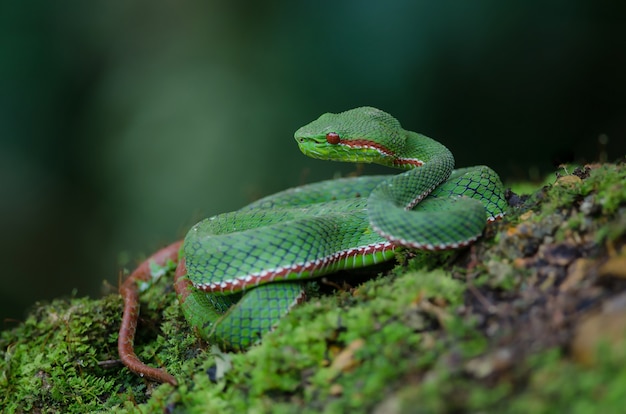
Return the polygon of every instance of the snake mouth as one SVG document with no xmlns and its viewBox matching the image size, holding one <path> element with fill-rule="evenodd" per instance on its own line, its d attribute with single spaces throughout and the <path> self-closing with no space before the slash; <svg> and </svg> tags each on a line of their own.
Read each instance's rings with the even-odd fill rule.
<svg viewBox="0 0 626 414">
<path fill-rule="evenodd" d="M 319 150 L 320 146 L 324 144 L 311 141 L 304 138 L 297 138 L 297 142 L 299 148 L 303 154 L 313 158 L 324 159 L 324 152 Z"/>
<path fill-rule="evenodd" d="M 317 140 L 310 138 L 300 137 L 296 137 L 298 145 L 302 153 L 310 157 L 325 160 L 329 160 L 345 162 L 370 163 L 389 165 L 395 158 L 393 153 L 366 140 L 342 140 L 335 144 L 331 144 L 323 140 Z"/>
<path fill-rule="evenodd" d="M 399 157 L 393 152 L 381 145 L 366 139 L 342 140 L 336 144 L 330 144 L 325 141 L 300 137 L 296 139 L 301 152 L 309 157 L 318 159 L 344 162 L 361 163 L 373 163 L 397 168 L 410 169 L 421 166 L 425 163 L 421 160 L 416 158 Z"/>
</svg>

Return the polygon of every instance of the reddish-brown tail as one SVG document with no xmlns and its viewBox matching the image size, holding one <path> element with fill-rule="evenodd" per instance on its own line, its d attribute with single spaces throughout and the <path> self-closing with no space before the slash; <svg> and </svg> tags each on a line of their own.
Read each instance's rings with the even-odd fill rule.
<svg viewBox="0 0 626 414">
<path fill-rule="evenodd" d="M 124 302 L 123 316 L 118 339 L 118 350 L 120 358 L 124 364 L 132 371 L 140 376 L 145 377 L 158 382 L 169 383 L 176 386 L 177 382 L 174 377 L 163 370 L 147 366 L 139 360 L 134 351 L 134 340 L 140 307 L 138 299 L 138 292 L 137 281 L 147 281 L 151 278 L 150 271 L 150 264 L 154 263 L 160 266 L 164 266 L 168 260 L 177 261 L 182 241 L 178 241 L 156 252 L 137 267 L 121 286 L 119 290 Z"/>
</svg>

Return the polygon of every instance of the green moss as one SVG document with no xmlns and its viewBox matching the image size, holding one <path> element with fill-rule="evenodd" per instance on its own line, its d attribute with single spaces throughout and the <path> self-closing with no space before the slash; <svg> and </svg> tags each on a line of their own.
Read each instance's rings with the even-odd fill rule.
<svg viewBox="0 0 626 414">
<path fill-rule="evenodd" d="M 615 213 L 620 206 L 623 206 L 626 201 L 626 187 L 624 184 L 626 181 L 626 170 L 621 166 L 613 164 L 604 164 L 590 171 L 590 176 L 580 184 L 580 193 L 585 196 L 589 195 L 593 193 L 599 204 L 602 208 L 602 214 L 609 215 Z"/>
<path fill-rule="evenodd" d="M 560 412 L 577 413 L 602 412 L 622 412 L 626 396 L 626 374 L 624 358 L 614 355 L 600 344 L 597 354 L 601 356 L 599 364 L 590 369 L 570 362 L 563 358 L 561 350 L 555 349 L 530 357 L 527 365 L 531 373 L 527 387 L 513 399 L 507 403 L 502 412 L 519 413 L 547 413 Z"/>
<path fill-rule="evenodd" d="M 3 354 L 1 370 L 3 391 L 0 397 L 0 405 L 8 412 L 38 411 L 43 412 L 84 411 L 116 407 L 123 401 L 114 396 L 122 379 L 122 375 L 111 375 L 98 362 L 116 358 L 116 336 L 111 334 L 111 329 L 120 309 L 120 300 L 113 295 L 98 301 L 91 301 L 87 299 L 56 300 L 49 304 L 37 304 L 29 317 L 14 330 L 2 332 L 1 341 Z"/>
</svg>

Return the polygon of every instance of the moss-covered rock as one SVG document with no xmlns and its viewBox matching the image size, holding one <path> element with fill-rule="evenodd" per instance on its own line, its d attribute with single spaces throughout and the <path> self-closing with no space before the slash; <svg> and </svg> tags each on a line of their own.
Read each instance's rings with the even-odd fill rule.
<svg viewBox="0 0 626 414">
<path fill-rule="evenodd" d="M 293 310 L 261 344 L 244 353 L 226 354 L 194 337 L 180 313 L 169 276 L 158 280 L 142 295 L 142 312 L 136 344 L 139 357 L 152 365 L 164 367 L 179 379 L 180 387 L 156 384 L 135 376 L 118 362 L 116 345 L 122 302 L 115 293 L 98 300 L 73 298 L 35 305 L 28 318 L 13 329 L 3 331 L 0 338 L 0 407 L 3 412 L 84 412 L 95 411 L 138 412 L 443 412 L 450 411 L 555 412 L 619 411 L 626 400 L 626 185 L 626 165 L 604 163 L 562 172 L 546 186 L 527 196 L 510 195 L 511 210 L 504 220 L 490 225 L 484 238 L 469 248 L 456 252 L 417 254 L 399 251 L 396 267 L 379 268 L 374 275 L 344 274 L 334 290 L 323 284 L 311 284 L 309 301 Z"/>
</svg>

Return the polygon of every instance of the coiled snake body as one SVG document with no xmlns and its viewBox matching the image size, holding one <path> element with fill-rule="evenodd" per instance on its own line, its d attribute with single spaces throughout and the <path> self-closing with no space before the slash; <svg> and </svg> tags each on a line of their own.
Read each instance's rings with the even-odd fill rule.
<svg viewBox="0 0 626 414">
<path fill-rule="evenodd" d="M 366 163 L 376 163 L 407 170 L 401 174 L 389 176 L 370 176 L 330 180 L 294 188 L 263 198 L 237 211 L 208 218 L 195 225 L 188 233 L 183 243 L 176 243 L 158 252 L 149 259 L 160 263 L 180 257 L 177 273 L 176 287 L 185 317 L 201 336 L 226 348 L 245 349 L 258 340 L 277 323 L 302 296 L 301 280 L 343 270 L 363 267 L 392 259 L 397 246 L 429 250 L 452 249 L 468 245 L 480 236 L 486 223 L 502 216 L 506 205 L 499 176 L 489 167 L 479 166 L 454 170 L 454 157 L 445 146 L 421 134 L 404 130 L 395 118 L 375 108 L 362 107 L 337 114 L 326 114 L 295 132 L 295 138 L 303 153 L 314 158 Z M 132 346 L 138 310 L 136 280 L 149 278 L 147 262 L 140 266 L 122 286 L 121 292 L 125 299 L 125 310 L 119 341 L 120 357 L 131 370 L 162 382 L 176 383 L 174 378 L 160 370 L 145 366 L 135 356 Z"/>
</svg>

